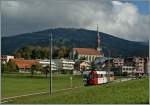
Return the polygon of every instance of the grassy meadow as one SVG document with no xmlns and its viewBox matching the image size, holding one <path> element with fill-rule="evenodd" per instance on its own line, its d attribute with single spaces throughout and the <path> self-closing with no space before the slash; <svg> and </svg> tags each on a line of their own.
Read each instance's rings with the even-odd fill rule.
<svg viewBox="0 0 150 105">
<path fill-rule="evenodd" d="M 37 75 L 33 77 L 30 76 L 30 74 L 4 74 L 2 77 L 2 81 L 1 86 L 2 84 L 1 93 L 2 98 L 7 97 L 12 97 L 12 96 L 28 94 L 41 92 L 48 91 L 49 91 L 49 78 L 45 78 L 44 74 L 43 76 L 41 76 Z M 83 85 L 81 77 L 77 76 L 68 75 L 55 75 L 52 80 L 52 87 L 53 91 L 62 89 L 69 88 L 71 87 L 71 83 L 70 78 L 72 76 L 72 87 L 76 87 L 81 86 Z"/>
<path fill-rule="evenodd" d="M 102 85 L 92 86 L 88 86 L 70 90 L 52 93 L 52 95 L 46 94 L 30 96 L 13 99 L 10 99 L 12 100 L 7 102 L 7 103 L 24 104 L 71 104 L 120 104 L 142 104 L 149 103 L 149 79 L 147 78 L 143 78 L 141 79 L 131 80 L 129 81 L 106 84 Z M 36 77 L 32 78 L 27 76 L 22 77 L 18 76 L 3 76 L 2 79 L 2 98 L 5 97 L 19 95 L 35 92 L 47 91 L 49 86 L 48 83 L 48 79 L 41 77 Z M 70 87 L 70 80 L 67 78 L 71 77 L 69 75 L 67 76 L 54 76 L 53 79 L 53 90 L 57 90 Z M 84 84 L 82 84 L 82 80 L 80 77 L 74 76 L 73 77 L 73 81 L 74 85 L 72 86 L 80 86 Z"/>
</svg>

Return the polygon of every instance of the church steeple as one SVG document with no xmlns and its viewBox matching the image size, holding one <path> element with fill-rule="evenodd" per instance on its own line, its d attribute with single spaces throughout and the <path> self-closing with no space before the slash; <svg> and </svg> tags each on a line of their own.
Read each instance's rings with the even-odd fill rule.
<svg viewBox="0 0 150 105">
<path fill-rule="evenodd" d="M 96 47 L 97 51 L 101 51 L 101 50 L 100 43 L 101 45 L 100 41 L 99 30 L 98 23 L 97 26 L 97 40 Z"/>
</svg>

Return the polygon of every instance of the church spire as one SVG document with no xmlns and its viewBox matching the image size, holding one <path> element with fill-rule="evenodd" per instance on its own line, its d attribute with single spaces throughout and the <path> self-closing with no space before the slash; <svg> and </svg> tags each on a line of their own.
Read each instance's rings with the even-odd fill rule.
<svg viewBox="0 0 150 105">
<path fill-rule="evenodd" d="M 99 38 L 99 28 L 97 23 L 97 35 Z"/>
<path fill-rule="evenodd" d="M 97 51 L 101 51 L 100 42 L 99 30 L 98 23 L 97 25 L 97 40 L 96 47 Z"/>
</svg>

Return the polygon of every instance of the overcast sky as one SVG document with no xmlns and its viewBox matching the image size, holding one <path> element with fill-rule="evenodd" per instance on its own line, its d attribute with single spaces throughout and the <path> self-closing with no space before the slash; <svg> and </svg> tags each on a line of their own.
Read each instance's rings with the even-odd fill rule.
<svg viewBox="0 0 150 105">
<path fill-rule="evenodd" d="M 22 33 L 31 32 L 42 30 L 50 28 L 66 27 L 69 28 L 83 28 L 91 30 L 96 30 L 96 25 L 98 24 L 99 26 L 99 30 L 102 32 L 114 35 L 115 36 L 129 40 L 140 41 L 147 41 L 149 36 L 149 14 L 148 10 L 149 7 L 148 0 L 124 0 L 120 1 L 102 0 L 14 0 L 16 1 L 10 0 L 12 1 L 1 1 L 2 16 L 1 19 L 2 24 L 1 25 L 2 36 L 9 36 Z"/>
</svg>

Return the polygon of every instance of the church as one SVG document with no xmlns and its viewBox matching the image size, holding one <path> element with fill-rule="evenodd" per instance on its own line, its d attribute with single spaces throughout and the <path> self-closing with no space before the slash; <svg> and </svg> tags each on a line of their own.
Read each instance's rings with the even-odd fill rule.
<svg viewBox="0 0 150 105">
<path fill-rule="evenodd" d="M 101 39 L 99 34 L 98 25 L 97 26 L 97 35 L 96 48 L 74 48 L 72 49 L 73 57 L 74 61 L 76 59 L 80 60 L 78 59 L 84 58 L 88 61 L 91 62 L 95 61 L 96 58 L 103 57 L 104 55 L 102 51 L 101 44 Z"/>
</svg>

